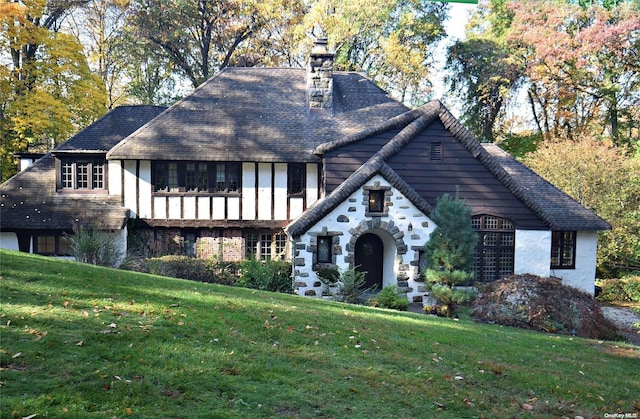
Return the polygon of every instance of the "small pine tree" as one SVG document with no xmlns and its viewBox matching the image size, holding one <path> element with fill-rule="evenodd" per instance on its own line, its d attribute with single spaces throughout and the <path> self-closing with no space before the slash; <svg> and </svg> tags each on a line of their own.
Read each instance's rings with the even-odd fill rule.
<svg viewBox="0 0 640 419">
<path fill-rule="evenodd" d="M 471 219 L 471 208 L 457 196 L 453 197 L 446 194 L 439 198 L 431 218 L 437 226 L 425 246 L 425 256 L 427 264 L 425 279 L 435 298 L 447 307 L 447 316 L 453 315 L 455 305 L 469 300 L 472 296 L 467 292 L 452 289 L 453 287 L 467 284 L 472 277 L 472 270 L 474 258 L 474 251 L 477 244 L 478 237 L 472 226 Z"/>
</svg>

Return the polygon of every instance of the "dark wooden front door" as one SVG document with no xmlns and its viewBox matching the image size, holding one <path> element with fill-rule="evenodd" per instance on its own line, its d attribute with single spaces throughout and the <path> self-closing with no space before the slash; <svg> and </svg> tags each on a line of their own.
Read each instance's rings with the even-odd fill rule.
<svg viewBox="0 0 640 419">
<path fill-rule="evenodd" d="M 369 288 L 374 287 L 379 290 L 382 289 L 383 277 L 383 253 L 384 247 L 381 239 L 373 234 L 369 233 L 363 235 L 357 239 L 355 246 L 355 260 L 356 270 L 366 273 L 366 281 L 365 288 Z"/>
</svg>

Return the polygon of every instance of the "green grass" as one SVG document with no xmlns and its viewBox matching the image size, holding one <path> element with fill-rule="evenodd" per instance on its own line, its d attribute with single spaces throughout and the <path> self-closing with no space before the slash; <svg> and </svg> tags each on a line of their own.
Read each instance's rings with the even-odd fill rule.
<svg viewBox="0 0 640 419">
<path fill-rule="evenodd" d="M 515 329 L 323 301 L 293 296 L 205 284 L 109 269 L 1 250 L 0 309 L 0 412 L 3 417 L 200 417 L 400 418 L 417 417 L 544 417 L 568 416 L 601 417 L 606 413 L 637 412 L 640 404 L 640 348 L 628 345 L 522 331 Z"/>
</svg>

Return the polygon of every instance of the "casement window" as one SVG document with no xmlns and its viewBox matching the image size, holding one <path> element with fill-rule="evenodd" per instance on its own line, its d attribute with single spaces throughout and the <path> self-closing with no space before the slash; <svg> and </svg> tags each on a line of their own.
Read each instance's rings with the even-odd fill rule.
<svg viewBox="0 0 640 419">
<path fill-rule="evenodd" d="M 62 235 L 39 235 L 34 237 L 34 253 L 42 255 L 54 256 L 67 256 L 71 255 L 71 251 L 67 236 Z"/>
<path fill-rule="evenodd" d="M 385 190 L 369 190 L 368 208 L 368 212 L 380 213 L 384 212 L 384 202 Z"/>
<path fill-rule="evenodd" d="M 152 165 L 152 175 L 155 192 L 178 192 L 201 193 L 237 193 L 240 189 L 241 164 L 233 162 L 188 162 L 154 161 Z"/>
<path fill-rule="evenodd" d="M 551 269 L 575 269 L 576 234 L 576 231 L 553 231 L 552 234 L 551 257 Z"/>
<path fill-rule="evenodd" d="M 288 166 L 288 193 L 290 196 L 303 195 L 306 184 L 306 164 L 302 163 L 289 163 Z"/>
<path fill-rule="evenodd" d="M 333 238 L 330 236 L 321 236 L 317 238 L 317 263 L 333 263 L 332 242 Z"/>
<path fill-rule="evenodd" d="M 478 242 L 474 256 L 474 281 L 486 282 L 496 280 L 513 273 L 514 269 L 515 239 L 515 229 L 512 222 L 507 219 L 486 215 L 472 217 L 472 223 L 473 227 L 478 234 Z"/>
<path fill-rule="evenodd" d="M 253 232 L 245 235 L 245 259 L 268 260 L 276 259 L 280 260 L 284 259 L 286 250 L 286 235 L 282 232 L 275 233 L 265 232 Z"/>
<path fill-rule="evenodd" d="M 102 190 L 106 189 L 105 181 L 106 177 L 106 167 L 104 159 L 94 159 L 90 160 L 61 160 L 60 165 L 60 174 L 59 185 L 62 190 Z"/>
</svg>

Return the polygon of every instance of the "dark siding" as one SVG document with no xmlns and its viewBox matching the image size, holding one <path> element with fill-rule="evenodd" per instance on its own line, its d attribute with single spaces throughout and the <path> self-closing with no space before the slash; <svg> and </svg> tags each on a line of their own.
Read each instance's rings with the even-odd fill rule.
<svg viewBox="0 0 640 419">
<path fill-rule="evenodd" d="M 472 207 L 474 214 L 490 214 L 512 220 L 517 228 L 546 229 L 542 221 L 534 214 L 500 182 L 454 137 L 447 131 L 440 121 L 436 121 L 399 152 L 387 160 L 388 164 L 413 188 L 433 206 L 435 206 L 437 198 L 446 193 L 454 195 L 458 189 L 461 198 L 465 199 Z M 429 158 L 430 142 L 442 142 L 442 160 L 432 162 Z"/>
<path fill-rule="evenodd" d="M 396 154 L 387 159 L 387 163 L 397 173 L 431 205 L 435 206 L 438 197 L 446 193 L 453 195 L 459 190 L 459 194 L 471 205 L 475 214 L 490 214 L 512 220 L 517 228 L 546 229 L 542 221 L 536 216 L 478 161 L 472 155 L 456 138 L 447 131 L 441 122 L 437 120 Z M 399 132 L 391 131 L 353 143 L 331 151 L 325 155 L 324 175 L 326 194 L 330 193 Z M 442 142 L 442 159 L 434 161 L 430 160 L 430 142 Z"/>
<path fill-rule="evenodd" d="M 335 188 L 345 180 L 382 147 L 394 137 L 400 131 L 394 130 L 375 136 L 367 138 L 362 140 L 331 151 L 325 155 L 324 170 L 325 189 L 327 194 L 331 193 Z"/>
</svg>

